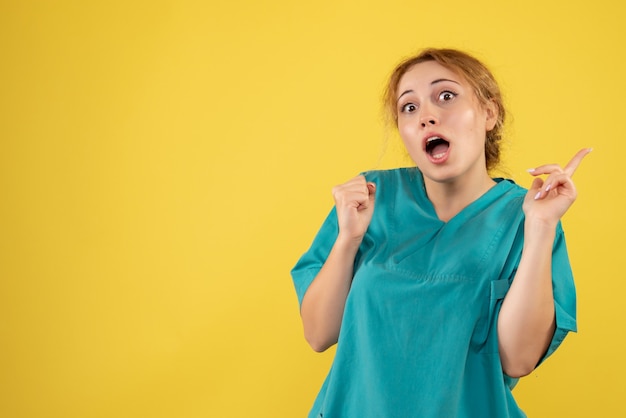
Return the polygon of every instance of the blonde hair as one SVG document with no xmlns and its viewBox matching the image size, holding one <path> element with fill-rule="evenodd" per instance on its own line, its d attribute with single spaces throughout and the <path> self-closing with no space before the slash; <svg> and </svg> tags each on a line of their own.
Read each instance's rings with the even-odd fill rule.
<svg viewBox="0 0 626 418">
<path fill-rule="evenodd" d="M 485 149 L 486 165 L 488 170 L 495 168 L 500 160 L 500 145 L 503 134 L 503 130 L 506 113 L 500 89 L 493 75 L 484 64 L 469 54 L 453 49 L 440 49 L 430 48 L 424 50 L 420 53 L 401 62 L 392 73 L 384 92 L 383 101 L 385 113 L 390 122 L 397 128 L 398 110 L 396 106 L 398 85 L 403 75 L 414 66 L 423 62 L 434 61 L 446 68 L 462 76 L 469 83 L 480 103 L 484 105 L 491 103 L 495 104 L 498 114 L 494 128 L 486 133 Z"/>
</svg>

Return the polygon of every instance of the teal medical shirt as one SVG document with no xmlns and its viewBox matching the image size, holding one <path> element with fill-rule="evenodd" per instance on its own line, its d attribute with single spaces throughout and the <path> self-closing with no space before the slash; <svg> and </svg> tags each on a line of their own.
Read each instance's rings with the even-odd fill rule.
<svg viewBox="0 0 626 418">
<path fill-rule="evenodd" d="M 525 417 L 512 397 L 511 390 L 517 381 L 503 374 L 498 351 L 496 325 L 499 309 L 514 277 L 522 253 L 524 224 L 522 205 L 526 190 L 507 180 L 498 179 L 495 186 L 447 222 L 439 220 L 425 192 L 422 175 L 415 167 L 365 173 L 367 180 L 377 184 L 376 205 L 371 223 L 356 256 L 353 280 L 346 304 L 334 361 L 308 417 L 338 418 L 391 417 L 448 418 Z M 575 331 L 575 290 L 562 229 L 558 224 L 553 250 L 552 270 L 557 329 L 544 359 L 556 349 L 569 331 Z M 338 232 L 336 212 L 333 208 L 311 246 L 291 271 L 300 304 L 308 287 L 326 260 Z"/>
</svg>

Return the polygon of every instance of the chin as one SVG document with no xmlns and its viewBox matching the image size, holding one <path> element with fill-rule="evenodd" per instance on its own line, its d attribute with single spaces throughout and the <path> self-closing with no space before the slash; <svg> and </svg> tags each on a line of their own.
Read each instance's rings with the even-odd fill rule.
<svg viewBox="0 0 626 418">
<path fill-rule="evenodd" d="M 460 173 L 457 173 L 452 170 L 450 170 L 437 166 L 435 170 L 429 169 L 424 170 L 418 166 L 424 177 L 424 178 L 434 182 L 443 184 L 456 182 L 455 181 L 460 177 Z"/>
</svg>

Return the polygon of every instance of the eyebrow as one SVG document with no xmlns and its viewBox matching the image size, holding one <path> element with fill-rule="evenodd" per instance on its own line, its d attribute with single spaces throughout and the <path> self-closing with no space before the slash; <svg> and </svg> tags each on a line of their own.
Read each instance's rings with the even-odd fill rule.
<svg viewBox="0 0 626 418">
<path fill-rule="evenodd" d="M 431 82 L 431 86 L 441 82 L 450 82 L 461 85 L 458 82 L 450 79 L 440 78 L 441 79 L 437 79 Z M 409 89 L 400 94 L 397 100 L 397 101 L 401 100 L 399 99 L 406 94 L 414 92 L 414 90 L 410 89 Z"/>
</svg>

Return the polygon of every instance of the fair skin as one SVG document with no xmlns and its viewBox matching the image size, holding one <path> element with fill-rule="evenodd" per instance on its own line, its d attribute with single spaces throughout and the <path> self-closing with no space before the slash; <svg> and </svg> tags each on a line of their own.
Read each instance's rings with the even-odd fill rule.
<svg viewBox="0 0 626 418">
<path fill-rule="evenodd" d="M 435 62 L 424 62 L 413 67 L 404 74 L 398 86 L 398 129 L 408 152 L 412 159 L 423 173 L 427 192 L 441 220 L 448 221 L 463 208 L 483 194 L 496 183 L 487 174 L 484 150 L 485 133 L 493 128 L 497 119 L 497 113 L 494 106 L 481 106 L 472 89 L 462 77 Z M 439 137 L 447 142 L 440 150 L 432 151 L 427 147 L 428 139 Z"/>
<path fill-rule="evenodd" d="M 485 135 L 496 123 L 497 111 L 495 106 L 481 104 L 467 81 L 456 73 L 432 61 L 416 64 L 404 74 L 398 86 L 398 128 L 408 153 L 423 174 L 427 193 L 440 219 L 445 223 L 496 184 L 489 176 L 486 168 L 484 151 Z M 500 356 L 504 372 L 511 377 L 524 376 L 533 370 L 547 349 L 555 330 L 555 316 L 551 276 L 552 247 L 557 223 L 577 197 L 571 177 L 589 149 L 583 149 L 563 168 L 555 164 L 542 165 L 530 172 L 535 178 L 523 204 L 525 219 L 525 241 L 521 260 L 515 278 L 502 304 L 497 326 Z M 327 260 L 305 294 L 301 309 L 305 337 L 314 350 L 323 351 L 337 342 L 345 304 L 351 286 L 354 258 L 370 223 L 375 206 L 376 187 L 361 175 L 333 189 L 339 226 L 339 233 Z"/>
</svg>

